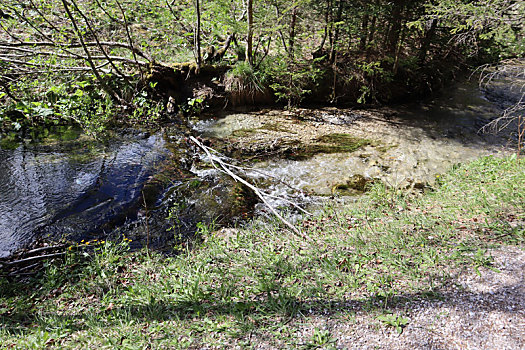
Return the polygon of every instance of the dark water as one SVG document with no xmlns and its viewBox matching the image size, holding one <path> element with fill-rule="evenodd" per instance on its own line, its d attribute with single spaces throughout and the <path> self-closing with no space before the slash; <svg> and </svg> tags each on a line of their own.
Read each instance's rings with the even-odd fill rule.
<svg viewBox="0 0 525 350">
<path fill-rule="evenodd" d="M 109 145 L 90 144 L 84 147 L 77 145 L 72 149 L 61 149 L 57 146 L 22 145 L 10 150 L 0 149 L 0 257 L 8 255 L 10 251 L 38 237 L 73 237 L 77 235 L 89 236 L 90 232 L 97 232 L 111 229 L 110 224 L 114 226 L 136 219 L 138 208 L 142 200 L 141 191 L 147 179 L 156 172 L 156 168 L 169 154 L 163 138 L 159 135 L 112 141 Z"/>
</svg>

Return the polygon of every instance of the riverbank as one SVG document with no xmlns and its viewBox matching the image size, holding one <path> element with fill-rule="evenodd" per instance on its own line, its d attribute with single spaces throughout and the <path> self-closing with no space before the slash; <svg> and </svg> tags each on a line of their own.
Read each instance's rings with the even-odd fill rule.
<svg viewBox="0 0 525 350">
<path fill-rule="evenodd" d="M 128 244 L 98 244 L 93 256 L 70 253 L 64 263 L 52 264 L 34 280 L 10 281 L 0 277 L 0 336 L 3 348 L 60 347 L 75 348 L 219 348 L 223 347 L 258 348 L 367 347 L 404 348 L 446 345 L 452 347 L 487 345 L 484 335 L 495 341 L 494 347 L 519 348 L 523 346 L 524 333 L 517 325 L 524 322 L 523 307 L 523 245 L 525 238 L 525 163 L 512 157 L 503 159 L 488 157 L 456 168 L 440 176 L 435 190 L 417 194 L 378 185 L 352 205 L 344 208 L 327 207 L 317 215 L 300 219 L 296 224 L 307 238 L 298 236 L 276 222 L 260 219 L 240 228 L 221 229 L 199 226 L 200 244 L 188 251 L 182 243 L 178 257 L 168 258 L 148 251 L 128 252 Z M 469 324 L 481 332 L 472 334 Z"/>
</svg>

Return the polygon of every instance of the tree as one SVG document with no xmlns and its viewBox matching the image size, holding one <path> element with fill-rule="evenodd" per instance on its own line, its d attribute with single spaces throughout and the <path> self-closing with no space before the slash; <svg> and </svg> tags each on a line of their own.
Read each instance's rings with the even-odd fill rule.
<svg viewBox="0 0 525 350">
<path fill-rule="evenodd" d="M 246 60 L 250 65 L 253 65 L 253 32 L 254 34 L 253 25 L 253 0 L 247 0 L 247 24 L 248 28 L 247 37 Z"/>
<path fill-rule="evenodd" d="M 196 58 L 198 69 L 199 69 L 202 63 L 201 44 L 201 19 L 200 0 L 195 0 L 195 8 L 197 20 L 196 19 L 195 38 L 195 44 Z"/>
</svg>

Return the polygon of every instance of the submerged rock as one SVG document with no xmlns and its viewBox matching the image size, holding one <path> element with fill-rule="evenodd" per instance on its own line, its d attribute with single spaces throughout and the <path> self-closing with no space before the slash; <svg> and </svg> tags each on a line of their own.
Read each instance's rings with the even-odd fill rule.
<svg viewBox="0 0 525 350">
<path fill-rule="evenodd" d="M 372 183 L 374 183 L 376 180 L 369 178 L 367 178 L 362 175 L 358 174 L 353 174 L 345 183 L 337 184 L 332 187 L 332 194 L 343 195 L 353 195 L 360 194 L 366 191 Z"/>
</svg>

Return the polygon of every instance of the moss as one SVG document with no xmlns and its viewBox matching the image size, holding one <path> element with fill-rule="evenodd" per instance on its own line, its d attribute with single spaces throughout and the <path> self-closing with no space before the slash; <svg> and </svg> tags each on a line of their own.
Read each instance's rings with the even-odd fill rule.
<svg viewBox="0 0 525 350">
<path fill-rule="evenodd" d="M 391 149 L 398 147 L 398 145 L 397 144 L 393 144 L 385 145 L 378 141 L 375 141 L 370 144 L 373 146 L 380 152 L 384 153 Z"/>
<path fill-rule="evenodd" d="M 15 132 L 13 132 L 4 135 L 0 135 L 0 149 L 10 150 L 14 150 L 18 148 L 19 147 L 21 142 L 18 136 Z"/>
<path fill-rule="evenodd" d="M 275 122 L 276 123 L 270 123 L 266 124 L 259 129 L 280 132 L 290 132 L 290 129 L 288 129 L 284 127 L 279 123 Z"/>
<path fill-rule="evenodd" d="M 235 130 L 232 132 L 232 136 L 237 137 L 247 137 L 257 132 L 257 129 L 237 129 L 239 130 Z"/>
<path fill-rule="evenodd" d="M 316 140 L 321 143 L 332 145 L 335 149 L 339 149 L 344 152 L 350 152 L 354 151 L 363 146 L 370 144 L 370 140 L 357 138 L 352 136 L 348 134 L 336 133 L 331 134 L 323 135 Z"/>
<path fill-rule="evenodd" d="M 299 140 L 294 140 L 288 141 L 278 140 L 272 143 L 266 142 L 256 138 L 250 138 L 262 129 L 275 128 L 281 128 L 278 123 L 271 123 L 258 128 L 251 129 L 247 128 L 234 131 L 231 138 L 225 139 L 213 139 L 213 148 L 234 158 L 239 159 L 248 159 L 253 162 L 256 159 L 266 159 L 270 157 L 280 157 L 293 160 L 304 160 L 312 157 L 318 154 L 347 153 L 355 151 L 363 146 L 371 144 L 371 140 L 357 138 L 347 134 L 329 134 L 319 137 L 312 143 L 303 143 Z M 239 147 L 238 138 L 243 138 L 242 143 L 242 147 Z"/>
<path fill-rule="evenodd" d="M 368 190 L 372 184 L 377 181 L 363 176 L 359 174 L 355 174 L 348 179 L 345 184 L 337 184 L 332 187 L 332 194 L 345 195 L 353 195 L 360 194 Z"/>
<path fill-rule="evenodd" d="M 335 134 L 330 134 L 324 135 L 316 139 L 316 142 L 312 144 L 299 144 L 294 146 L 288 150 L 287 158 L 300 160 L 309 158 L 317 154 L 346 153 L 353 152 L 362 147 L 370 144 L 371 140 L 357 138 L 347 134 L 333 133 Z"/>
</svg>

